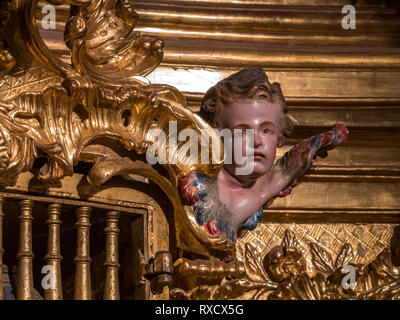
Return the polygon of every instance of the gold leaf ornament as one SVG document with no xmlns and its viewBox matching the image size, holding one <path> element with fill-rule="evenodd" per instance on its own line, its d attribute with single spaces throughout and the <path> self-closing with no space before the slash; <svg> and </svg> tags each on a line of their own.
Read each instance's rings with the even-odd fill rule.
<svg viewBox="0 0 400 320">
<path fill-rule="evenodd" d="M 315 243 L 310 243 L 310 247 L 313 260 L 313 261 L 315 265 L 318 270 L 324 273 L 329 273 L 334 272 L 334 268 L 331 255 L 322 248 L 322 247 Z"/>
</svg>

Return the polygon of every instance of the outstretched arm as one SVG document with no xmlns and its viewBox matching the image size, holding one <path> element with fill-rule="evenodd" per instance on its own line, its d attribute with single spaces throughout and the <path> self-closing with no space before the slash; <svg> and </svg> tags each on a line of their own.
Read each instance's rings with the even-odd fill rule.
<svg viewBox="0 0 400 320">
<path fill-rule="evenodd" d="M 329 131 L 322 134 L 318 134 L 302 141 L 286 152 L 284 156 L 276 161 L 270 172 L 267 184 L 262 183 L 262 189 L 264 203 L 272 198 L 289 194 L 299 178 L 307 172 L 316 156 L 327 157 L 327 150 L 331 149 L 345 141 L 348 135 L 348 129 L 340 124 L 335 124 Z M 194 172 L 188 176 L 179 180 L 179 186 L 182 196 L 186 201 L 194 206 L 194 211 L 196 220 L 199 225 L 204 225 L 206 230 L 212 235 L 222 232 L 227 234 L 230 240 L 234 241 L 236 236 L 237 224 L 233 223 L 231 213 L 227 213 L 225 207 L 218 198 L 218 193 L 212 187 L 214 184 L 205 181 L 205 177 L 198 172 Z M 257 225 L 262 215 L 262 207 L 241 224 L 241 227 L 248 229 L 254 229 Z"/>
<path fill-rule="evenodd" d="M 272 178 L 276 185 L 275 196 L 283 197 L 289 194 L 294 186 L 297 184 L 297 180 L 309 170 L 314 159 L 318 156 L 325 158 L 327 155 L 327 151 L 344 142 L 347 138 L 349 133 L 346 127 L 341 124 L 335 124 L 330 131 L 310 137 L 302 141 L 297 144 L 276 161 L 272 170 Z"/>
</svg>

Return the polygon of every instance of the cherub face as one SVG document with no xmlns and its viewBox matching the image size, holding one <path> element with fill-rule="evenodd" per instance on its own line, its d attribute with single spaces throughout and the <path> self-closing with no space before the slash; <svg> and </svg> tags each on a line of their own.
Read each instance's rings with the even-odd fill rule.
<svg viewBox="0 0 400 320">
<path fill-rule="evenodd" d="M 281 115 L 281 111 L 279 105 L 262 100 L 242 100 L 232 103 L 224 109 L 221 118 L 221 128 L 227 128 L 231 130 L 233 136 L 235 128 L 241 130 L 242 146 L 242 156 L 246 157 L 246 129 L 254 129 L 254 157 L 247 158 L 253 165 L 253 170 L 250 176 L 256 178 L 265 174 L 272 166 L 275 160 L 276 150 L 278 143 L 279 127 L 279 123 Z M 235 163 L 234 155 L 232 155 L 233 164 L 224 164 L 226 170 L 235 176 L 236 168 L 245 166 Z M 232 152 L 235 152 L 234 148 L 235 144 L 233 144 Z"/>
</svg>

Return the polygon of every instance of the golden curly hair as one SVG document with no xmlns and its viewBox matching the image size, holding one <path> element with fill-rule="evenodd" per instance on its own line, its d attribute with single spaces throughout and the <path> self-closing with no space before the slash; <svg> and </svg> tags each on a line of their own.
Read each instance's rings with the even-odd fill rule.
<svg viewBox="0 0 400 320">
<path fill-rule="evenodd" d="M 271 84 L 265 72 L 260 68 L 251 68 L 249 69 L 244 69 L 220 81 L 208 90 L 203 98 L 199 115 L 213 127 L 218 127 L 220 122 L 220 117 L 223 110 L 235 101 L 253 99 L 265 100 L 271 103 L 277 104 L 281 110 L 281 116 L 279 126 L 278 146 L 280 147 L 284 144 L 285 138 L 291 134 L 294 129 L 294 125 L 293 118 L 288 115 L 288 108 L 286 103 L 279 83 L 275 82 Z"/>
</svg>

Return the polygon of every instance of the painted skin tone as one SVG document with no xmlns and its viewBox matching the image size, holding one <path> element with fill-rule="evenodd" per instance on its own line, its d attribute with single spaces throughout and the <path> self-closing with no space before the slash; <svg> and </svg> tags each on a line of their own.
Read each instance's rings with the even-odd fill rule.
<svg viewBox="0 0 400 320">
<path fill-rule="evenodd" d="M 341 143 L 347 138 L 348 132 L 344 125 L 337 124 L 328 132 L 311 137 L 302 141 L 293 147 L 280 162 L 274 164 L 278 142 L 280 118 L 282 114 L 278 105 L 262 100 L 242 100 L 235 102 L 224 109 L 220 119 L 219 129 L 228 128 L 233 132 L 234 129 L 242 129 L 243 147 L 246 139 L 245 129 L 254 129 L 254 145 L 253 172 L 248 175 L 236 175 L 235 169 L 245 166 L 236 164 L 232 155 L 233 164 L 225 164 L 218 174 L 218 188 L 219 198 L 232 216 L 232 222 L 239 225 L 254 214 L 260 207 L 270 199 L 282 194 L 282 190 L 286 190 L 284 195 L 290 193 L 292 183 L 309 169 L 313 159 L 318 155 L 326 157 L 326 151 Z M 242 150 L 242 155 L 245 155 L 245 146 Z"/>
<path fill-rule="evenodd" d="M 233 164 L 225 164 L 218 174 L 218 190 L 220 199 L 227 209 L 232 215 L 233 222 L 239 224 L 251 216 L 270 198 L 277 195 L 284 188 L 278 180 L 267 174 L 273 165 L 275 160 L 279 129 L 279 121 L 281 114 L 279 106 L 262 100 L 242 100 L 236 102 L 225 108 L 221 117 L 221 122 L 220 127 L 230 129 L 233 135 L 234 129 L 242 130 L 242 145 L 244 150 L 246 144 L 246 129 L 254 129 L 254 155 L 253 172 L 248 175 L 236 175 L 235 170 L 244 166 L 236 163 L 232 155 Z M 242 155 L 245 155 L 245 150 L 242 151 Z"/>
</svg>

